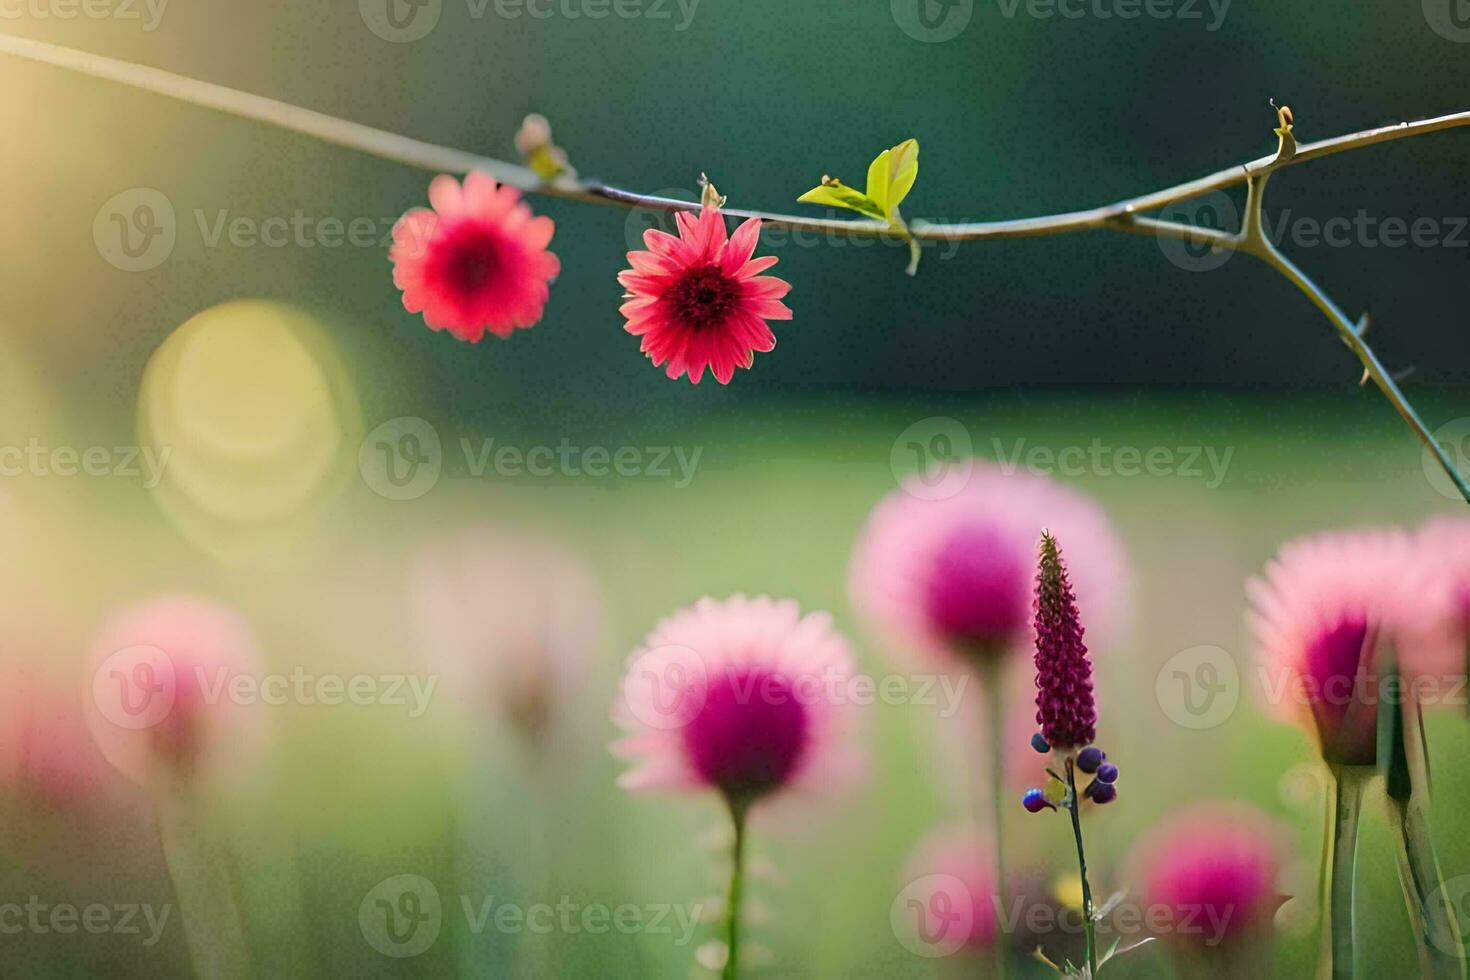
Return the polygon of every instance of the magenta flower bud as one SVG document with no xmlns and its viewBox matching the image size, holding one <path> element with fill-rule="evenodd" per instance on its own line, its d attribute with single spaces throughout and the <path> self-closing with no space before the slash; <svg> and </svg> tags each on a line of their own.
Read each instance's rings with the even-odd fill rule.
<svg viewBox="0 0 1470 980">
<path fill-rule="evenodd" d="M 1047 800 L 1044 791 L 1038 788 L 1031 788 L 1026 791 L 1022 798 L 1023 805 L 1028 812 L 1035 813 L 1047 808 L 1055 810 L 1056 808 L 1051 802 Z"/>
<path fill-rule="evenodd" d="M 1042 734 L 1053 748 L 1065 751 L 1089 744 L 1095 738 L 1096 715 L 1091 676 L 1091 667 L 1075 598 L 1055 540 L 1048 531 L 1043 533 L 1035 602 L 1037 720 Z"/>
<path fill-rule="evenodd" d="M 1095 782 L 1090 785 L 1088 794 L 1094 802 L 1101 805 L 1112 802 L 1117 796 L 1117 791 L 1115 786 L 1109 783 Z"/>
</svg>

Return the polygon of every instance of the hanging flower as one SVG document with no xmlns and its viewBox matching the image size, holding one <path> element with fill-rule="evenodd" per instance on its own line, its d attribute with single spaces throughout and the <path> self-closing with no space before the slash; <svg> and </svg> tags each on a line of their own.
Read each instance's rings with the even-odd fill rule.
<svg viewBox="0 0 1470 980">
<path fill-rule="evenodd" d="M 846 641 L 835 631 L 827 613 L 801 614 L 795 601 L 737 595 L 723 602 L 708 597 L 661 622 L 629 660 L 614 718 L 630 735 L 613 745 L 615 754 L 634 760 L 635 768 L 621 777 L 620 784 L 631 790 L 714 790 L 739 808 L 777 794 L 821 788 L 853 773 L 857 760 L 849 741 L 852 700 L 846 687 L 853 668 Z"/>
<path fill-rule="evenodd" d="M 677 212 L 678 238 L 653 228 L 643 234 L 648 251 L 628 251 L 629 269 L 617 277 L 626 290 L 627 301 L 621 307 L 628 333 L 642 337 L 641 349 L 657 367 L 667 364 L 666 375 L 673 380 L 687 374 L 691 383 L 698 384 L 707 368 L 721 384 L 729 384 L 737 367 L 750 369 L 756 352 L 768 352 L 775 347 L 775 338 L 766 321 L 792 319 L 791 310 L 780 301 L 791 289 L 784 280 L 760 274 L 778 263 L 776 256 L 752 257 L 759 238 L 761 220 L 749 218 L 729 237 L 720 207 L 707 204 L 698 215 Z"/>
<path fill-rule="evenodd" d="M 1024 472 L 1007 473 L 989 460 L 964 460 L 970 471 L 962 490 L 941 499 L 928 499 L 919 475 L 911 478 L 874 508 L 854 550 L 849 579 L 854 605 L 874 626 L 889 649 L 898 652 L 917 650 L 943 665 L 977 666 L 995 658 L 1026 654 L 1034 636 L 1031 612 L 1036 533 L 1047 526 L 1066 539 L 1076 576 L 1077 598 L 1104 643 L 1115 634 L 1122 618 L 1127 575 L 1123 549 L 1105 513 L 1090 499 L 1063 484 Z"/>
<path fill-rule="evenodd" d="M 414 625 L 433 671 L 446 679 L 446 687 L 463 698 L 473 714 L 497 718 L 532 747 L 542 746 L 557 722 L 566 722 L 578 683 L 597 650 L 601 605 L 600 589 L 593 572 L 577 554 L 555 541 L 522 531 L 485 525 L 425 548 L 414 563 L 409 592 Z"/>
<path fill-rule="evenodd" d="M 1426 593 L 1409 536 L 1395 530 L 1337 531 L 1296 539 L 1283 545 L 1261 576 L 1248 582 L 1249 621 L 1262 663 L 1264 694 L 1269 705 L 1280 713 L 1310 722 L 1326 760 L 1347 765 L 1371 765 L 1376 763 L 1378 686 L 1383 654 L 1390 644 L 1420 635 L 1426 613 Z M 1423 674 L 1422 645 L 1412 641 L 1401 643 L 1400 665 L 1406 680 Z"/>
<path fill-rule="evenodd" d="M 540 320 L 549 295 L 549 283 L 560 271 L 559 259 L 545 249 L 553 237 L 554 222 L 546 216 L 534 216 L 516 188 L 497 184 L 490 176 L 475 171 L 466 177 L 462 186 L 452 176 L 440 175 L 431 182 L 428 195 L 433 210 L 417 208 L 408 212 L 395 224 L 389 256 L 394 266 L 394 282 L 403 292 L 403 307 L 412 314 L 421 312 L 430 329 L 447 330 L 462 341 L 479 342 L 487 330 L 504 339 L 517 329 L 529 328 Z"/>
<path fill-rule="evenodd" d="M 1142 902 L 1167 942 L 1196 949 L 1220 947 L 1222 953 L 1248 939 L 1253 947 L 1269 936 L 1272 919 L 1284 899 L 1276 889 L 1288 843 L 1282 827 L 1255 809 L 1234 803 L 1205 802 L 1181 810 L 1144 835 L 1135 862 L 1139 867 Z"/>
<path fill-rule="evenodd" d="M 1056 540 L 1049 532 L 1043 532 L 1035 603 L 1037 715 L 1036 719 L 1046 743 L 1053 749 L 1063 751 L 1089 746 L 1095 737 L 1096 713 L 1092 682 L 1092 671 L 1076 601 Z"/>
</svg>

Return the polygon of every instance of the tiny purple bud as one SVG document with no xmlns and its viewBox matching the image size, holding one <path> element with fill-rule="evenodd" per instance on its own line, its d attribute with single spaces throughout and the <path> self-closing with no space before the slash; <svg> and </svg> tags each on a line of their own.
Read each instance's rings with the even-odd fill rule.
<svg viewBox="0 0 1470 980">
<path fill-rule="evenodd" d="M 1033 734 L 1030 743 L 1032 748 L 1039 754 L 1044 754 L 1050 752 L 1050 746 L 1043 735 L 1040 732 Z"/>
<path fill-rule="evenodd" d="M 1028 812 L 1035 813 L 1047 808 L 1055 810 L 1056 808 L 1051 802 L 1047 800 L 1043 791 L 1038 788 L 1032 788 L 1027 790 L 1023 796 L 1023 805 Z"/>
<path fill-rule="evenodd" d="M 1111 784 L 1115 783 L 1118 777 L 1119 773 L 1117 766 L 1111 763 L 1104 763 L 1098 767 L 1096 776 L 1097 780 L 1104 784 Z"/>
<path fill-rule="evenodd" d="M 1089 787 L 1090 795 L 1094 802 L 1101 805 L 1112 802 L 1117 796 L 1117 789 L 1113 784 L 1095 782 Z"/>
<path fill-rule="evenodd" d="M 1084 773 L 1090 774 L 1095 773 L 1106 758 L 1106 754 L 1100 749 L 1096 747 L 1087 747 L 1077 754 L 1077 768 Z"/>
</svg>

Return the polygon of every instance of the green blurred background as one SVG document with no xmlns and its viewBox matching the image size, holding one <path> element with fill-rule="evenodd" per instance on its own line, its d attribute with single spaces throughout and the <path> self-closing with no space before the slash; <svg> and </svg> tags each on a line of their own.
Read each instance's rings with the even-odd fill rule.
<svg viewBox="0 0 1470 980">
<path fill-rule="evenodd" d="M 137 480 L 23 476 L 0 483 L 16 514 L 4 613 L 4 664 L 71 691 L 97 626 L 115 606 L 167 590 L 226 598 L 250 615 L 272 665 L 343 671 L 424 668 L 405 610 L 405 559 L 420 544 L 482 520 L 546 529 L 585 551 L 606 585 L 609 626 L 588 659 L 564 759 L 537 776 L 510 746 L 480 737 L 446 703 L 411 721 L 401 709 L 293 706 L 269 712 L 278 736 L 270 767 L 209 816 L 240 884 L 256 969 L 376 976 L 453 974 L 688 976 L 708 925 L 686 946 L 660 935 L 468 935 L 456 900 L 696 903 L 720 891 L 719 860 L 700 841 L 719 815 L 709 802 L 629 797 L 616 789 L 607 714 L 623 657 L 658 618 L 702 595 L 768 591 L 833 611 L 869 674 L 887 669 L 846 599 L 846 558 L 869 507 L 895 486 L 899 434 L 954 418 L 983 457 L 1037 447 L 1206 447 L 1233 454 L 1217 487 L 1191 475 L 1063 474 L 1105 504 L 1128 544 L 1136 576 L 1133 628 L 1099 659 L 1103 741 L 1128 774 L 1124 798 L 1087 828 L 1100 879 L 1121 887 L 1133 843 L 1168 810 L 1200 797 L 1240 797 L 1290 821 L 1298 832 L 1300 903 L 1283 930 L 1274 975 L 1305 976 L 1317 946 L 1310 922 L 1322 803 L 1299 785 L 1314 753 L 1304 735 L 1262 716 L 1247 689 L 1225 724 L 1196 732 L 1173 723 L 1153 692 L 1157 671 L 1179 650 L 1216 644 L 1249 670 L 1241 585 L 1287 537 L 1331 525 L 1413 521 L 1458 507 L 1429 474 L 1420 450 L 1313 308 L 1272 272 L 1239 257 L 1208 273 L 1181 269 L 1150 239 L 1097 234 L 931 250 L 912 280 L 897 249 L 775 245 L 797 319 L 778 328 L 779 346 L 726 389 L 666 381 L 621 330 L 615 276 L 646 215 L 543 200 L 564 266 L 542 324 L 508 342 L 463 346 L 402 312 L 382 247 L 209 247 L 197 221 L 295 215 L 388 223 L 423 200 L 428 176 L 236 120 L 42 68 L 0 60 L 6 180 L 0 184 L 0 432 L 6 445 L 118 446 L 133 443 L 144 364 L 175 328 L 200 310 L 239 296 L 282 299 L 312 312 L 358 407 L 349 434 L 404 416 L 428 420 L 451 452 L 438 485 L 412 501 L 384 500 L 341 447 L 349 480 L 324 492 L 310 523 L 244 558 L 205 546 Z M 784 210 L 825 171 L 855 180 L 875 151 L 912 134 L 924 147 L 909 215 L 957 222 L 1084 208 L 1187 179 L 1271 150 L 1269 95 L 1292 104 L 1303 139 L 1463 108 L 1468 48 L 1437 33 L 1420 5 L 1232 4 L 1217 31 L 1204 20 L 1011 17 L 987 0 L 953 39 L 929 44 L 906 33 L 887 0 L 771 5 L 702 0 L 685 30 L 676 3 L 667 19 L 509 18 L 447 0 L 426 37 L 398 44 L 374 35 L 358 6 L 174 2 L 157 21 L 74 17 L 28 0 L 0 29 L 155 65 L 438 142 L 505 157 L 524 113 L 545 112 L 582 173 L 638 190 L 691 193 L 703 169 L 738 206 Z M 780 874 L 754 888 L 770 916 L 750 931 L 773 955 L 769 976 L 945 976 L 972 966 L 911 955 L 889 925 L 907 854 L 926 832 L 958 815 L 928 771 L 923 707 L 869 711 L 870 776 L 855 798 L 756 844 Z M 1350 311 L 1370 307 L 1385 361 L 1417 370 L 1407 387 L 1463 463 L 1470 454 L 1470 350 L 1459 300 L 1468 248 L 1305 247 L 1294 254 Z M 134 792 L 113 810 L 77 812 L 7 798 L 0 900 L 171 902 L 152 818 Z M 1268 205 L 1300 216 L 1434 217 L 1448 236 L 1460 214 L 1470 141 L 1454 132 L 1344 155 L 1278 176 Z M 451 455 L 459 438 L 518 445 L 675 446 L 702 453 L 694 479 L 473 477 Z M 7 972 L 173 974 L 189 968 L 176 921 L 155 949 L 126 936 L 0 935 Z M 433 880 L 448 908 L 440 940 L 413 960 L 381 957 L 358 929 L 358 904 L 380 880 L 403 873 Z M 160 265 L 130 273 L 105 261 L 92 232 L 107 201 L 138 187 L 163 193 L 177 215 L 177 245 Z M 1364 842 L 1363 971 L 1400 977 L 1412 954 L 1385 833 L 1375 813 Z M 1465 720 L 1432 718 L 1438 840 L 1449 876 L 1470 870 L 1455 818 L 1470 801 Z M 1018 863 L 1065 851 L 1062 822 L 1013 808 Z M 1127 975 L 1167 975 L 1152 950 L 1130 961 Z"/>
</svg>

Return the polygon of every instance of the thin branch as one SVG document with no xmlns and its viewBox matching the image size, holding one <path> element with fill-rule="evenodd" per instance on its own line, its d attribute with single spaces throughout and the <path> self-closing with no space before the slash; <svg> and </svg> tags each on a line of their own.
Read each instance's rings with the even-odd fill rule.
<svg viewBox="0 0 1470 980">
<path fill-rule="evenodd" d="M 1470 125 L 1470 110 L 1373 129 L 1298 145 L 1286 121 L 1277 132 L 1282 141 L 1276 153 L 1162 190 L 1091 209 L 1022 219 L 956 224 L 909 221 L 907 238 L 922 241 L 955 241 L 1028 237 L 1100 229 L 1178 239 L 1250 253 L 1268 263 L 1306 294 L 1328 318 L 1376 384 L 1470 502 L 1470 487 L 1364 339 L 1362 329 L 1269 241 L 1262 228 L 1262 199 L 1267 178 L 1278 170 L 1345 151 L 1414 136 Z M 665 212 L 698 210 L 700 203 L 640 194 L 599 183 L 563 178 L 548 182 L 524 166 L 410 138 L 280 101 L 148 67 L 34 40 L 0 34 L 0 52 L 80 73 L 275 126 L 398 163 L 434 172 L 461 173 L 480 171 L 520 190 L 559 198 Z M 1236 234 L 1144 216 L 1145 212 L 1242 183 L 1248 184 L 1247 216 Z M 768 226 L 851 237 L 892 238 L 896 232 L 885 222 L 806 217 L 761 211 L 726 209 L 726 213 L 739 218 L 758 217 Z"/>
</svg>

